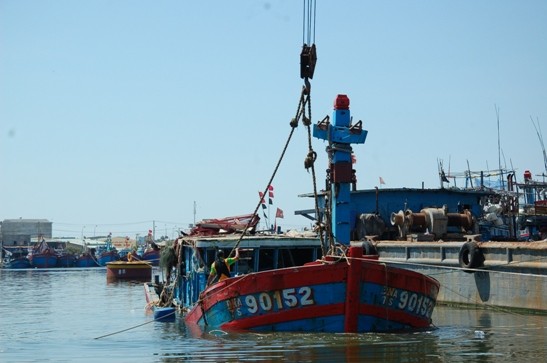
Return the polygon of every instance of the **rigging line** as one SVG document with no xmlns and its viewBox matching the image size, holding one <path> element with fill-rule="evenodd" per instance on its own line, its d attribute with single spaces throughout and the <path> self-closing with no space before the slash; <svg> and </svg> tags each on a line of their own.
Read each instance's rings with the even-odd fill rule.
<svg viewBox="0 0 547 363">
<path fill-rule="evenodd" d="M 124 329 L 118 331 L 93 338 L 95 340 L 101 339 L 110 336 L 122 333 L 127 331 L 132 330 L 145 325 L 156 322 L 157 321 L 161 319 L 154 319 L 149 321 Z M 176 314 L 176 309 L 174 312 L 167 314 L 161 318 L 162 320 L 171 315 Z"/>
<path fill-rule="evenodd" d="M 309 1 L 308 12 L 308 44 L 311 44 L 311 40 L 312 24 L 312 15 L 311 17 L 312 12 L 312 8 L 311 3 L 312 5 L 313 0 L 311 0 Z"/>
<path fill-rule="evenodd" d="M 282 151 L 277 163 L 271 176 L 264 190 L 264 196 L 268 192 L 269 188 L 273 181 L 283 159 L 291 139 L 294 133 L 296 127 L 291 127 L 291 130 Z M 248 223 L 247 223 L 236 244 L 232 250 L 229 255 L 231 255 L 233 251 L 238 248 L 242 240 L 254 218 L 251 218 Z M 300 109 L 303 103 L 305 89 L 303 89 L 302 92 L 299 105 L 297 110 L 296 117 L 300 114 Z M 253 213 L 253 216 L 257 216 L 258 209 L 259 209 L 262 203 L 261 197 L 258 202 Z"/>
<path fill-rule="evenodd" d="M 303 43 L 310 45 L 315 42 L 316 16 L 316 4 L 315 0 L 303 0 Z"/>
<path fill-rule="evenodd" d="M 537 121 L 537 127 L 531 115 L 530 117 L 533 125 L 537 135 L 540 142 L 540 145 L 542 149 L 544 161 L 545 172 L 547 172 L 547 156 L 543 140 L 539 119 Z"/>
<path fill-rule="evenodd" d="M 306 1 L 308 0 L 303 0 L 302 23 L 302 42 L 303 44 L 306 43 L 305 34 L 306 36 L 306 28 L 305 30 L 306 22 Z"/>
<path fill-rule="evenodd" d="M 313 13 L 314 11 L 313 20 L 313 43 L 315 43 L 315 39 L 316 25 L 316 2 L 317 1 L 313 0 Z"/>
</svg>

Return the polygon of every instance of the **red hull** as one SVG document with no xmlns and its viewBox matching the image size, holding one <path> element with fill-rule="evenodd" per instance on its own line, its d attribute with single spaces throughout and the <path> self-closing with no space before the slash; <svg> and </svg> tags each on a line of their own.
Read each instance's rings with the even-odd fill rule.
<svg viewBox="0 0 547 363">
<path fill-rule="evenodd" d="M 186 322 L 204 327 L 231 330 L 337 332 L 358 332 L 399 330 L 411 328 L 428 328 L 431 323 L 431 316 L 440 284 L 434 279 L 411 271 L 390 267 L 373 260 L 362 258 L 362 248 L 351 247 L 349 258 L 334 262 L 308 264 L 304 266 L 254 273 L 226 280 L 215 285 L 204 291 L 201 301 L 186 315 Z"/>
</svg>

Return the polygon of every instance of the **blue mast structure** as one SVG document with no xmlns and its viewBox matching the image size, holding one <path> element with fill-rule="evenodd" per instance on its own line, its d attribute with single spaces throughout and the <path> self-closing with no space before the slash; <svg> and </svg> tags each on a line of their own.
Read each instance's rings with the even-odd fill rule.
<svg viewBox="0 0 547 363">
<path fill-rule="evenodd" d="M 361 144 L 365 142 L 368 131 L 362 129 L 362 121 L 358 121 L 355 125 L 351 125 L 351 119 L 349 107 L 349 98 L 343 94 L 338 94 L 334 102 L 333 123 L 329 122 L 328 116 L 313 127 L 313 137 L 328 141 L 327 153 L 329 154 L 329 168 L 327 172 L 327 180 L 330 184 L 331 222 L 331 230 L 337 243 L 349 246 L 351 234 L 350 216 L 351 184 L 355 182 L 355 171 L 352 167 L 352 149 L 351 144 Z"/>
</svg>

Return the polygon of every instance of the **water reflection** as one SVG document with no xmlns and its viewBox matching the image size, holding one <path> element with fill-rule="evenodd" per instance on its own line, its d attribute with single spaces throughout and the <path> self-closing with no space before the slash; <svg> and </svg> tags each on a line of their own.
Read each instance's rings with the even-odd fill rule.
<svg viewBox="0 0 547 363">
<path fill-rule="evenodd" d="M 98 362 L 221 362 L 225 361 L 292 362 L 355 362 L 370 361 L 393 362 L 503 362 L 543 361 L 547 353 L 547 316 L 517 314 L 494 310 L 455 309 L 440 306 L 436 307 L 433 320 L 437 328 L 427 331 L 397 334 L 369 334 L 229 333 L 217 330 L 203 332 L 189 329 L 180 318 L 172 322 L 155 322 L 152 315 L 146 313 L 143 283 L 119 282 L 107 285 L 105 269 L 67 270 L 46 270 L 0 271 L 0 284 L 3 290 L 3 297 L 0 301 L 0 362 Z"/>
<path fill-rule="evenodd" d="M 202 361 L 239 361 L 277 362 L 284 361 L 307 362 L 332 362 L 337 361 L 358 362 L 362 361 L 409 362 L 506 362 L 522 361 L 524 357 L 541 361 L 546 353 L 546 339 L 547 317 L 543 316 L 511 314 L 496 311 L 455 309 L 439 307 L 436 319 L 439 328 L 427 331 L 399 334 L 373 333 L 357 334 L 249 333 L 230 333 L 219 330 L 204 331 L 186 326 L 180 319 L 173 323 L 159 323 L 154 328 L 166 342 L 159 355 L 161 362 Z"/>
</svg>

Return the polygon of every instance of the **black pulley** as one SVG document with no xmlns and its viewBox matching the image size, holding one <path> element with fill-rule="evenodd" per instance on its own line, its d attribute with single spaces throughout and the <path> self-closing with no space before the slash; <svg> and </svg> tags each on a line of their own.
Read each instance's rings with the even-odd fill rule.
<svg viewBox="0 0 547 363">
<path fill-rule="evenodd" d="M 301 69 L 300 67 L 301 79 L 313 79 L 313 75 L 317 59 L 316 48 L 315 43 L 310 46 L 304 44 L 301 52 L 300 59 Z"/>
</svg>

